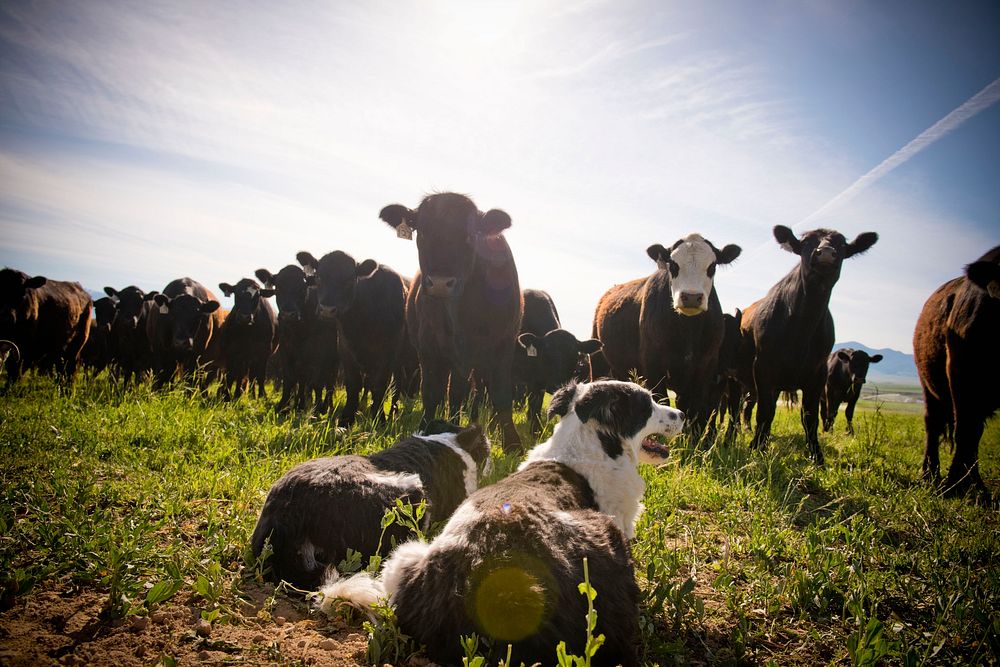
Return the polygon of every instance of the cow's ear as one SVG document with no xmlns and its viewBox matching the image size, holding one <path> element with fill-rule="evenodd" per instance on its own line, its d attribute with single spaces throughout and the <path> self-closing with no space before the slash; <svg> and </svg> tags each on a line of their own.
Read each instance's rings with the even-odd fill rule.
<svg viewBox="0 0 1000 667">
<path fill-rule="evenodd" d="M 742 316 L 743 314 L 741 309 L 737 308 L 735 311 L 734 318 L 738 327 L 741 324 L 742 320 Z"/>
<path fill-rule="evenodd" d="M 648 247 L 646 251 L 648 256 L 659 265 L 663 264 L 669 260 L 669 252 L 665 247 L 660 244 L 655 244 Z"/>
<path fill-rule="evenodd" d="M 154 300 L 158 293 L 158 291 L 154 290 L 144 294 L 143 299 L 145 301 Z"/>
<path fill-rule="evenodd" d="M 417 217 L 416 211 L 399 204 L 393 204 L 385 207 L 379 212 L 379 218 L 394 228 L 397 228 L 405 222 L 411 229 L 417 229 L 416 221 Z"/>
<path fill-rule="evenodd" d="M 786 250 L 798 255 L 801 250 L 801 243 L 794 233 L 788 226 L 778 225 L 773 228 L 773 235 L 777 242 Z"/>
<path fill-rule="evenodd" d="M 872 356 L 871 356 L 869 361 L 871 362 L 869 363 L 876 363 L 880 362 L 884 358 L 882 354 L 876 354 Z"/>
<path fill-rule="evenodd" d="M 965 272 L 969 281 L 988 292 L 993 299 L 1000 298 L 1000 267 L 996 264 L 986 261 L 977 261 L 967 266 Z"/>
<path fill-rule="evenodd" d="M 505 212 L 499 209 L 492 209 L 481 215 L 480 228 L 481 234 L 485 236 L 496 236 L 500 234 L 506 229 L 510 227 L 512 222 L 510 216 Z"/>
<path fill-rule="evenodd" d="M 367 277 L 374 273 L 377 269 L 378 265 L 376 261 L 371 259 L 367 259 L 357 265 L 356 274 L 359 277 Z"/>
<path fill-rule="evenodd" d="M 24 284 L 25 289 L 33 289 L 41 287 L 45 285 L 47 281 L 47 278 L 43 276 L 35 276 L 28 279 Z"/>
<path fill-rule="evenodd" d="M 850 354 L 844 350 L 839 350 L 836 354 L 839 360 L 846 362 L 850 362 L 851 358 Z"/>
<path fill-rule="evenodd" d="M 224 283 L 219 283 L 219 287 L 225 296 L 231 296 L 234 291 L 234 288 L 231 284 L 223 282 Z"/>
<path fill-rule="evenodd" d="M 603 346 L 602 342 L 597 339 L 589 339 L 578 342 L 578 351 L 583 354 L 590 355 L 595 353 L 601 350 Z"/>
<path fill-rule="evenodd" d="M 722 250 L 715 249 L 716 260 L 716 264 L 721 265 L 729 264 L 737 259 L 741 253 L 741 247 L 734 244 L 727 244 Z"/>
<path fill-rule="evenodd" d="M 568 413 L 573 404 L 576 394 L 577 386 L 575 382 L 571 382 L 557 391 L 552 397 L 547 410 L 547 415 L 550 419 L 556 416 L 565 417 Z"/>
<path fill-rule="evenodd" d="M 277 290 L 270 288 L 261 288 L 258 293 L 265 298 L 269 298 L 274 296 Z"/>
<path fill-rule="evenodd" d="M 108 296 L 113 298 L 117 296 L 117 291 L 113 288 L 109 286 L 105 286 L 103 289 L 104 293 Z"/>
<path fill-rule="evenodd" d="M 154 297 L 154 301 L 159 308 L 161 313 L 166 314 L 169 310 L 171 298 L 163 294 L 156 294 Z"/>
<path fill-rule="evenodd" d="M 274 285 L 274 277 L 267 269 L 262 268 L 255 270 L 255 276 L 265 285 Z"/>
<path fill-rule="evenodd" d="M 301 251 L 295 254 L 297 260 L 301 266 L 317 270 L 319 262 L 312 254 L 306 251 Z"/>
<path fill-rule="evenodd" d="M 205 314 L 209 314 L 214 312 L 220 308 L 220 304 L 216 301 L 212 300 L 206 302 L 199 307 L 199 311 Z"/>
<path fill-rule="evenodd" d="M 855 255 L 860 254 L 866 251 L 876 243 L 878 239 L 878 234 L 873 232 L 865 232 L 857 236 L 854 241 L 849 244 L 846 249 L 846 257 L 849 258 Z"/>
</svg>

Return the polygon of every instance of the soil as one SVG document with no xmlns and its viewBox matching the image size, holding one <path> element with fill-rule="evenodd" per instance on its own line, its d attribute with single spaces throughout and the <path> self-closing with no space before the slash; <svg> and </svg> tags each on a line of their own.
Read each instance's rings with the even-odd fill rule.
<svg viewBox="0 0 1000 667">
<path fill-rule="evenodd" d="M 323 666 L 366 665 L 367 638 L 359 621 L 349 623 L 310 612 L 306 604 L 278 595 L 267 585 L 243 587 L 248 601 L 229 622 L 207 623 L 201 620 L 199 601 L 179 594 L 147 615 L 106 621 L 102 613 L 108 601 L 107 594 L 66 584 L 48 584 L 14 600 L 13 605 L 0 614 L 0 666 L 69 665 L 110 665 L 124 667 L 170 664 L 185 665 L 308 665 Z"/>
</svg>

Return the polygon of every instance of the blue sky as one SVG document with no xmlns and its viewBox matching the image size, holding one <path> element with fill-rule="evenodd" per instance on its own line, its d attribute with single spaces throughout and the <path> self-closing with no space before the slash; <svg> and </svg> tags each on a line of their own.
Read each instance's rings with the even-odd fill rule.
<svg viewBox="0 0 1000 667">
<path fill-rule="evenodd" d="M 379 260 L 408 275 L 416 269 L 416 249 L 376 219 L 381 206 L 397 201 L 414 206 L 427 191 L 454 190 L 470 194 L 483 209 L 503 207 L 514 219 L 508 234 L 524 286 L 550 290 L 568 329 L 585 338 L 597 299 L 609 286 L 653 271 L 644 249 L 697 231 L 717 244 L 738 243 L 745 252 L 734 266 L 718 271 L 716 285 L 727 312 L 761 297 L 796 261 L 770 237 L 774 224 L 833 227 L 849 237 L 876 230 L 882 239 L 868 254 L 848 261 L 831 303 L 839 339 L 911 351 L 912 324 L 930 292 L 1000 240 L 1000 105 L 984 103 L 855 193 L 823 207 L 877 166 L 1000 78 L 1000 6 L 995 3 L 811 2 L 427 2 L 148 3 L 4 2 L 0 11 L 0 264 L 93 287 L 137 285 L 154 290 L 186 274 L 214 288 L 265 267 L 277 271 L 303 249 L 319 254 L 335 249 Z"/>
</svg>

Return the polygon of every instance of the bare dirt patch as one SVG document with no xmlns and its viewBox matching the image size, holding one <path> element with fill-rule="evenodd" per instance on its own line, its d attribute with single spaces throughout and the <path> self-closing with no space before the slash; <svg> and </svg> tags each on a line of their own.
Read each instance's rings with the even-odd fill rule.
<svg viewBox="0 0 1000 667">
<path fill-rule="evenodd" d="M 123 667 L 169 663 L 217 665 L 226 664 L 268 665 L 293 664 L 324 666 L 365 665 L 366 637 L 358 621 L 352 624 L 308 612 L 306 605 L 279 595 L 271 601 L 273 589 L 267 586 L 252 587 L 244 591 L 250 600 L 230 622 L 208 624 L 201 620 L 199 607 L 182 593 L 148 615 L 107 621 L 102 615 L 108 597 L 99 591 L 78 588 L 69 583 L 51 583 L 15 600 L 11 607 L 0 614 L 0 665 L 20 666 L 51 665 L 111 665 Z"/>
</svg>

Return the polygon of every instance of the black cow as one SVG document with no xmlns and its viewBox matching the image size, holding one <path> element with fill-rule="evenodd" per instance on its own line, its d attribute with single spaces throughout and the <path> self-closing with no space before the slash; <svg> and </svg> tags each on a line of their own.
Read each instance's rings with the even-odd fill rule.
<svg viewBox="0 0 1000 667">
<path fill-rule="evenodd" d="M 93 304 L 90 296 L 79 283 L 51 280 L 43 276 L 30 276 L 18 270 L 4 268 L 0 273 L 0 339 L 12 342 L 18 350 L 19 354 L 8 356 L 6 362 L 8 385 L 16 382 L 24 370 L 36 368 L 44 372 L 57 372 L 63 381 L 71 381 L 76 372 L 81 352 L 89 335 Z"/>
<path fill-rule="evenodd" d="M 386 206 L 380 213 L 380 218 L 396 229 L 399 235 L 408 238 L 415 230 L 420 270 L 408 295 L 406 310 L 407 328 L 419 355 L 422 376 L 423 424 L 430 423 L 450 386 L 450 406 L 454 414 L 468 395 L 468 380 L 472 374 L 484 384 L 503 431 L 504 450 L 521 449 L 521 440 L 513 424 L 511 366 L 522 314 L 522 299 L 515 262 L 503 233 L 511 224 L 510 215 L 496 208 L 482 213 L 467 196 L 454 193 L 439 193 L 426 196 L 416 210 L 397 204 Z"/>
<path fill-rule="evenodd" d="M 784 249 L 799 256 L 800 262 L 769 291 L 765 297 L 744 310 L 741 323 L 742 341 L 739 356 L 739 378 L 746 388 L 750 388 L 757 405 L 756 425 L 753 443 L 754 448 L 764 448 L 769 438 L 779 392 L 802 390 L 802 422 L 812 456 L 821 466 L 824 460 L 818 437 L 819 405 L 826 378 L 826 361 L 834 344 L 834 323 L 828 307 L 833 288 L 840 276 L 843 261 L 866 251 L 878 241 L 878 234 L 871 232 L 862 233 L 850 244 L 840 232 L 826 229 L 811 230 L 798 239 L 789 227 L 774 226 L 773 236 Z"/>
<path fill-rule="evenodd" d="M 996 246 L 967 268 L 964 276 L 949 281 L 936 290 L 926 302 L 918 319 L 914 334 L 914 355 L 923 389 L 925 404 L 926 446 L 923 468 L 924 477 L 937 481 L 940 474 L 938 449 L 940 439 L 953 423 L 955 452 L 944 484 L 948 494 L 962 494 L 971 489 L 977 489 L 987 501 L 991 497 L 979 472 L 978 451 L 986 420 L 1000 408 L 1000 393 L 996 387 L 1000 369 L 1000 247 Z"/>
<path fill-rule="evenodd" d="M 117 304 L 112 297 L 102 297 L 94 300 L 94 316 L 90 323 L 90 332 L 86 343 L 81 353 L 81 361 L 86 368 L 96 376 L 113 362 L 113 350 L 111 330 L 117 309 Z"/>
<path fill-rule="evenodd" d="M 545 392 L 554 393 L 574 379 L 582 379 L 584 375 L 589 376 L 589 355 L 601 350 L 601 341 L 594 339 L 580 341 L 570 332 L 562 328 L 556 307 L 550 295 L 543 290 L 525 289 L 522 293 L 524 305 L 523 317 L 513 364 L 513 381 L 516 389 L 524 388 L 527 396 L 528 415 L 532 428 L 537 427 L 540 421 L 542 403 Z M 581 366 L 586 366 L 587 372 L 582 372 Z"/>
<path fill-rule="evenodd" d="M 277 345 L 277 317 L 267 298 L 274 296 L 274 290 L 261 287 L 256 281 L 244 277 L 235 285 L 220 282 L 219 287 L 223 294 L 234 298 L 234 306 L 227 316 L 221 330 L 221 351 L 225 373 L 225 381 L 222 388 L 223 396 L 239 398 L 246 388 L 252 391 L 255 384 L 258 398 L 266 398 L 267 363 Z"/>
<path fill-rule="evenodd" d="M 340 426 L 350 426 L 354 422 L 362 392 L 367 388 L 371 394 L 370 416 L 376 421 L 384 419 L 383 402 L 393 373 L 398 367 L 406 335 L 405 317 L 406 288 L 402 277 L 395 271 L 370 259 L 359 263 L 351 256 L 341 251 L 330 252 L 318 260 L 310 253 L 302 251 L 295 256 L 302 266 L 313 272 L 317 292 L 316 315 L 321 320 L 338 325 L 338 345 L 346 392 L 346 403 L 339 420 Z M 394 411 L 399 391 L 393 395 L 392 406 Z"/>
<path fill-rule="evenodd" d="M 688 417 L 687 422 L 695 435 L 699 434 L 711 413 L 718 406 L 718 394 L 715 390 L 719 352 L 724 336 L 723 312 L 713 283 L 717 266 L 729 264 L 740 255 L 741 247 L 727 244 L 722 251 L 696 233 L 676 241 L 669 250 L 658 244 L 649 247 L 646 254 L 657 263 L 658 270 L 649 276 L 613 287 L 601 297 L 594 316 L 593 335 L 603 343 L 603 355 L 609 365 L 613 377 L 626 381 L 636 371 L 652 392 L 665 397 L 669 388 L 677 393 L 677 405 Z"/>
<path fill-rule="evenodd" d="M 274 275 L 266 269 L 258 269 L 254 274 L 266 286 L 274 289 L 278 311 L 278 352 L 281 361 L 282 377 L 282 396 L 276 408 L 280 411 L 287 409 L 294 399 L 295 409 L 304 410 L 312 393 L 317 413 L 325 413 L 330 410 L 339 364 L 337 322 L 320 320 L 316 313 L 317 301 L 314 276 L 308 276 L 299 266 L 287 265 Z"/>
<path fill-rule="evenodd" d="M 720 422 L 724 413 L 728 413 L 729 419 L 727 426 L 726 438 L 733 438 L 740 424 L 740 409 L 743 399 L 743 388 L 737 377 L 738 354 L 741 342 L 740 328 L 742 317 L 741 309 L 736 309 L 735 314 L 731 315 L 727 313 L 723 314 L 724 328 L 723 340 L 719 353 L 715 392 L 718 397 L 717 403 L 719 407 L 715 418 Z"/>
<path fill-rule="evenodd" d="M 121 290 L 106 286 L 103 291 L 117 302 L 116 312 L 111 328 L 112 347 L 114 355 L 114 364 L 126 385 L 133 380 L 137 381 L 153 369 L 152 349 L 147 328 L 147 322 L 150 312 L 157 307 L 154 300 L 157 291 L 146 292 L 135 286 L 129 286 Z"/>
<path fill-rule="evenodd" d="M 147 317 L 147 334 L 150 340 L 155 371 L 154 383 L 158 388 L 164 386 L 180 370 L 184 376 L 191 377 L 196 369 L 202 368 L 210 375 L 218 371 L 216 365 L 218 360 L 210 350 L 219 344 L 217 338 L 224 320 L 224 315 L 214 294 L 198 282 L 186 277 L 171 281 L 161 293 L 155 294 L 154 301 L 157 307 L 150 310 Z"/>
<path fill-rule="evenodd" d="M 879 363 L 883 358 L 882 354 L 868 355 L 865 351 L 843 348 L 831 353 L 827 363 L 827 376 L 820 407 L 824 433 L 830 431 L 837 415 L 841 402 L 846 402 L 845 414 L 847 422 L 847 434 L 854 435 L 853 418 L 855 407 L 866 379 L 870 363 Z"/>
</svg>

